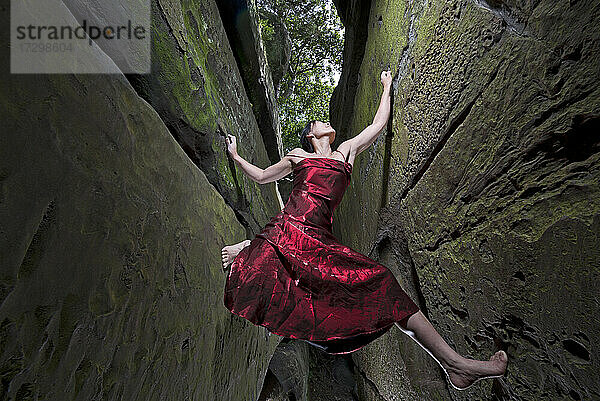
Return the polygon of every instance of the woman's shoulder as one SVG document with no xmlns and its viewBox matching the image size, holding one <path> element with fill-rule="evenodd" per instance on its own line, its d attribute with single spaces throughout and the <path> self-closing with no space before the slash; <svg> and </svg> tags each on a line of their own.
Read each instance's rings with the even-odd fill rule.
<svg viewBox="0 0 600 401">
<path fill-rule="evenodd" d="M 293 153 L 297 154 L 302 155 L 306 153 L 306 151 L 300 147 L 296 147 L 294 148 L 288 152 L 288 154 Z"/>
<path fill-rule="evenodd" d="M 286 155 L 288 157 L 307 157 L 307 153 L 301 148 L 300 147 L 296 147 L 288 152 Z"/>
<path fill-rule="evenodd" d="M 297 147 L 288 152 L 282 159 L 287 159 L 290 164 L 292 169 L 294 169 L 297 164 L 302 160 L 307 157 L 305 152 L 302 148 L 298 147 Z"/>
</svg>

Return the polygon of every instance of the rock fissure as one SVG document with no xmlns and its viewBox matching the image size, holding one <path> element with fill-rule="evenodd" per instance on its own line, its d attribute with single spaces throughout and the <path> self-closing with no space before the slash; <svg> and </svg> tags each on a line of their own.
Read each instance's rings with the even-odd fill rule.
<svg viewBox="0 0 600 401">
<path fill-rule="evenodd" d="M 424 249 L 430 252 L 434 252 L 438 250 L 443 244 L 454 241 L 463 235 L 472 231 L 481 224 L 486 222 L 487 218 L 480 216 L 476 220 L 472 222 L 467 220 L 465 224 L 464 220 L 460 227 L 456 228 L 449 233 L 446 229 L 443 234 L 439 236 L 433 245 L 427 245 L 422 249 Z"/>
<path fill-rule="evenodd" d="M 380 204 L 379 209 L 383 208 L 387 204 L 390 176 L 390 168 L 392 156 L 392 143 L 394 134 L 393 129 L 393 118 L 394 92 L 393 88 L 390 92 L 390 116 L 387 123 L 384 147 L 384 153 L 382 173 L 382 180 Z M 397 79 L 397 75 L 394 78 L 395 81 Z"/>
<path fill-rule="evenodd" d="M 390 171 L 392 156 L 392 143 L 394 135 L 393 129 L 394 125 L 394 108 L 395 96 L 398 89 L 399 81 L 407 74 L 411 51 L 417 37 L 416 32 L 416 26 L 415 22 L 416 14 L 412 12 L 412 6 L 406 11 L 409 14 L 410 22 L 407 32 L 406 44 L 403 48 L 398 63 L 398 69 L 392 80 L 392 87 L 390 91 L 390 111 L 387 125 L 384 149 L 384 154 L 382 178 L 382 184 L 380 204 L 380 209 L 384 207 L 388 200 L 389 191 Z"/>
<path fill-rule="evenodd" d="M 249 99 L 251 99 L 252 109 L 271 164 L 276 163 L 281 159 L 283 152 L 279 115 L 271 72 L 263 45 L 257 20 L 258 14 L 254 2 L 249 0 L 233 1 L 221 1 L 217 2 L 224 28 L 234 55 L 237 64 L 242 77 L 242 82 Z"/>
<path fill-rule="evenodd" d="M 130 74 L 125 76 L 132 85 L 133 89 L 154 109 L 163 121 L 176 141 L 186 154 L 204 174 L 212 186 L 222 197 L 227 206 L 231 208 L 240 224 L 244 227 L 248 236 L 252 236 L 261 229 L 261 225 L 257 220 L 257 216 L 253 215 L 251 205 L 247 198 L 249 194 L 245 193 L 237 178 L 235 164 L 226 156 L 216 154 L 212 142 L 222 138 L 225 145 L 225 136 L 224 125 L 219 115 L 222 111 L 213 95 L 207 96 L 205 100 L 208 104 L 208 108 L 216 113 L 217 126 L 214 134 L 210 132 L 202 132 L 188 121 L 186 114 L 177 103 L 170 105 L 157 93 L 165 90 L 150 78 L 146 78 Z M 195 84 L 199 85 L 199 90 L 206 86 L 211 77 L 204 77 L 209 71 L 198 71 L 198 67 L 190 58 L 189 51 L 183 48 L 180 41 L 185 40 L 183 30 L 176 35 L 170 19 L 160 1 L 156 1 L 156 7 L 159 12 L 155 24 L 166 27 L 168 38 L 182 57 L 188 57 L 188 68 L 189 76 Z M 229 160 L 227 164 L 235 189 L 232 193 L 224 186 L 223 173 L 216 170 L 214 166 L 225 165 L 217 160 L 223 157 Z M 193 14 L 188 10 L 188 18 L 193 26 L 196 35 L 205 34 L 198 31 L 199 27 Z M 200 92 L 197 96 L 203 96 Z"/>
<path fill-rule="evenodd" d="M 351 1 L 333 0 L 345 29 L 342 72 L 339 81 L 332 94 L 330 102 L 330 121 L 340 134 L 340 139 L 348 139 L 353 136 L 349 131 L 354 111 L 356 94 L 360 84 L 360 70 L 364 56 L 369 34 L 369 21 L 371 5 L 371 0 L 357 0 Z"/>
<path fill-rule="evenodd" d="M 473 4 L 480 8 L 490 12 L 496 16 L 502 19 L 509 29 L 516 34 L 520 36 L 527 37 L 530 35 L 526 30 L 526 26 L 527 22 L 520 22 L 511 14 L 510 9 L 503 1 L 491 1 L 489 2 L 485 0 L 472 0 Z M 493 5 L 489 3 L 495 3 L 498 5 Z"/>
<path fill-rule="evenodd" d="M 600 127 L 600 115 L 589 115 L 575 114 L 572 118 L 568 129 L 563 132 L 550 131 L 537 136 L 529 144 L 524 144 L 522 149 L 518 149 L 508 142 L 504 144 L 499 154 L 503 155 L 488 171 L 481 173 L 479 177 L 474 178 L 466 193 L 461 196 L 460 200 L 466 204 L 475 199 L 480 198 L 486 189 L 491 187 L 501 177 L 505 175 L 522 161 L 521 167 L 525 166 L 529 167 L 530 174 L 537 176 L 536 182 L 540 182 L 544 178 L 555 173 L 569 165 L 582 162 L 598 152 L 600 145 L 600 140 L 595 133 Z M 520 191 L 519 197 L 528 197 L 534 193 L 533 188 L 541 189 L 541 185 L 531 186 L 524 188 L 522 183 L 516 178 L 512 180 L 515 191 Z M 547 163 L 552 160 L 556 160 L 555 167 L 544 170 L 539 170 L 539 164 L 543 162 Z M 564 184 L 564 179 L 551 185 L 555 188 Z M 565 102 L 565 106 L 574 104 L 572 102 Z M 586 97 L 577 96 L 579 101 Z"/>
<path fill-rule="evenodd" d="M 38 266 L 41 257 L 45 249 L 47 237 L 46 233 L 54 223 L 56 218 L 56 205 L 55 200 L 50 200 L 44 208 L 40 219 L 32 235 L 20 264 L 17 275 L 17 279 L 22 279 L 30 275 Z"/>
<path fill-rule="evenodd" d="M 372 392 L 376 395 L 378 399 L 376 400 L 371 399 L 368 401 L 388 401 L 380 392 L 380 391 L 375 382 L 373 382 L 363 370 L 357 365 L 355 365 L 356 370 L 357 370 L 364 381 L 369 387 Z"/>
<path fill-rule="evenodd" d="M 181 126 L 177 128 L 167 122 L 163 121 L 170 133 L 178 143 L 186 154 L 198 169 L 204 172 L 208 182 L 212 185 L 216 192 L 220 194 L 223 201 L 233 212 L 239 223 L 245 228 L 247 236 L 253 236 L 255 232 L 260 229 L 260 224 L 251 213 L 244 212 L 251 209 L 248 201 L 245 206 L 235 205 L 224 195 L 220 187 L 220 179 L 214 170 L 202 168 L 206 165 L 206 160 L 202 163 L 199 155 L 205 152 L 199 153 L 199 149 L 192 149 L 181 137 L 179 133 L 183 128 Z M 238 181 L 234 161 L 228 163 L 235 187 L 238 199 L 245 199 L 244 193 Z M 195 132 L 193 128 L 182 121 L 184 128 Z M 207 154 L 205 159 L 214 157 L 215 155 Z M 203 138 L 207 134 L 201 134 L 197 132 Z M 150 103 L 148 107 L 153 107 Z"/>
</svg>

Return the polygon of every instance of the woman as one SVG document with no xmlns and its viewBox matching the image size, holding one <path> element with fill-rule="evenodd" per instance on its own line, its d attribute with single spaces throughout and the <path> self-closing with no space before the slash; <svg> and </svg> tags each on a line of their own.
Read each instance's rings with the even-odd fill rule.
<svg viewBox="0 0 600 401">
<path fill-rule="evenodd" d="M 334 140 L 336 131 L 327 122 L 310 121 L 301 133 L 302 148 L 295 148 L 277 163 L 265 169 L 252 165 L 238 155 L 235 137 L 228 135 L 228 151 L 238 166 L 253 180 L 259 183 L 269 183 L 294 172 L 293 189 L 285 206 L 252 241 L 248 240 L 221 249 L 224 269 L 230 266 L 223 302 L 230 311 L 281 336 L 304 340 L 332 354 L 354 352 L 385 333 L 394 324 L 418 343 L 442 366 L 452 386 L 462 391 L 480 379 L 503 376 L 507 365 L 507 354 L 499 350 L 486 361 L 467 359 L 458 354 L 446 343 L 400 286 L 388 268 L 338 242 L 331 232 L 332 216 L 350 182 L 353 163 L 357 155 L 371 145 L 386 125 L 390 111 L 391 72 L 382 71 L 383 96 L 373 122 L 358 135 L 344 142 L 333 152 L 330 147 Z"/>
</svg>

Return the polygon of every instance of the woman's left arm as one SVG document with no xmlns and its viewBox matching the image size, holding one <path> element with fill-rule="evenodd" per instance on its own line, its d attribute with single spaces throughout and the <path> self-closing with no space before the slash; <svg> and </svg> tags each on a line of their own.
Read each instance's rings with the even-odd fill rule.
<svg viewBox="0 0 600 401">
<path fill-rule="evenodd" d="M 390 114 L 390 100 L 391 84 L 392 80 L 390 71 L 383 71 L 381 75 L 381 81 L 383 85 L 383 91 L 378 109 L 372 123 L 354 137 L 344 142 L 344 147 L 350 145 L 351 151 L 356 155 L 363 151 L 374 142 L 386 125 Z"/>
</svg>

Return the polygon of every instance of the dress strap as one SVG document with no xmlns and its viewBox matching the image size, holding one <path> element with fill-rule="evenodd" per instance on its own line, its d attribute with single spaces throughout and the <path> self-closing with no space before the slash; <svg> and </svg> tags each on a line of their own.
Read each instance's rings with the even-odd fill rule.
<svg viewBox="0 0 600 401">
<path fill-rule="evenodd" d="M 347 161 L 346 156 L 344 156 L 344 154 L 340 151 L 336 149 L 335 151 L 334 149 L 334 153 L 336 151 L 340 153 L 344 157 L 344 161 L 348 162 Z"/>
<path fill-rule="evenodd" d="M 289 153 L 288 156 L 298 157 L 302 157 L 302 161 L 304 158 L 306 158 L 298 155 L 297 155 Z M 294 166 L 298 164 L 299 163 L 295 163 Z"/>
</svg>

